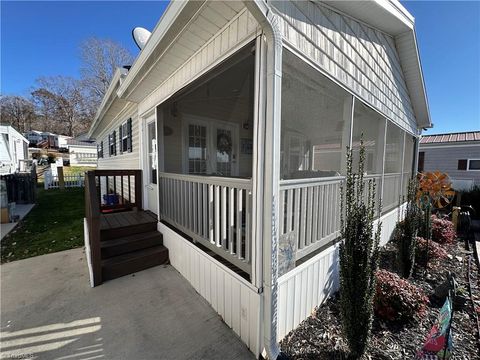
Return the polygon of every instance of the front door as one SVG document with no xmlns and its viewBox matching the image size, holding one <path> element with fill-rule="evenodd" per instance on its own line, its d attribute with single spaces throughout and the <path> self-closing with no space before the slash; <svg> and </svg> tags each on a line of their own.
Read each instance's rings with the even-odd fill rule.
<svg viewBox="0 0 480 360">
<path fill-rule="evenodd" d="M 158 214 L 158 197 L 157 174 L 158 163 L 157 158 L 157 133 L 155 117 L 145 120 L 144 137 L 144 148 L 145 146 L 144 155 L 145 153 L 144 162 L 144 169 L 145 174 L 144 178 L 145 186 L 145 203 L 144 208 L 151 211 L 156 214 Z"/>
<path fill-rule="evenodd" d="M 202 120 L 190 118 L 186 120 L 185 132 L 186 150 L 184 171 L 189 174 L 210 175 L 221 176 L 226 177 L 238 175 L 237 156 L 237 149 L 238 143 L 237 138 L 237 130 L 235 124 L 211 120 Z"/>
</svg>

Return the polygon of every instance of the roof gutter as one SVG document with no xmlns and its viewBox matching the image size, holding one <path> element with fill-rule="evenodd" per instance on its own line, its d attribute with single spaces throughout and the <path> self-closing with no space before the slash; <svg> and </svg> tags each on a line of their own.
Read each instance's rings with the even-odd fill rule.
<svg viewBox="0 0 480 360">
<path fill-rule="evenodd" d="M 265 128 L 265 134 L 270 134 L 264 138 L 264 163 L 269 165 L 264 167 L 263 200 L 264 219 L 261 239 L 263 239 L 263 270 L 260 279 L 263 286 L 263 302 L 261 302 L 261 314 L 263 314 L 263 344 L 268 359 L 275 359 L 280 355 L 280 351 L 277 340 L 277 311 L 278 271 L 277 260 L 278 256 L 279 208 L 280 153 L 281 121 L 281 91 L 282 69 L 282 37 L 278 21 L 266 1 L 260 0 L 244 1 L 245 5 L 263 29 L 266 42 L 266 71 L 265 86 L 266 90 L 265 113 L 259 115 L 260 121 L 264 120 Z"/>
</svg>

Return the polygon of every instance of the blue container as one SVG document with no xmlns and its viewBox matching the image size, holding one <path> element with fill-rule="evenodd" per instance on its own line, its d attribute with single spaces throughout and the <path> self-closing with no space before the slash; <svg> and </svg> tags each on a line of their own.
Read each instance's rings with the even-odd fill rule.
<svg viewBox="0 0 480 360">
<path fill-rule="evenodd" d="M 117 194 L 105 194 L 104 196 L 103 194 L 103 199 L 106 205 L 115 205 L 119 203 L 119 198 Z"/>
</svg>

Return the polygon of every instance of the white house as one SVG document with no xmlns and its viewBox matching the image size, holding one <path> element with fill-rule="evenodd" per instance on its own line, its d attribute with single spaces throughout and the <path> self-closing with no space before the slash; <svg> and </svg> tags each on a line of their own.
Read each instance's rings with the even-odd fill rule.
<svg viewBox="0 0 480 360">
<path fill-rule="evenodd" d="M 0 175 L 12 174 L 18 171 L 20 166 L 20 160 L 24 160 L 28 159 L 28 145 L 29 143 L 27 139 L 11 126 L 4 125 L 0 125 Z"/>
<path fill-rule="evenodd" d="M 93 284 L 129 272 L 112 256 L 108 261 L 99 240 L 110 231 L 110 240 L 122 233 L 108 221 L 116 216 L 102 211 L 131 206 L 153 215 L 171 263 L 211 305 L 257 356 L 264 351 L 272 359 L 278 355 L 278 341 L 338 288 L 339 192 L 346 171 L 345 156 L 347 145 L 358 149 L 362 132 L 367 152 L 366 179 L 375 179 L 383 208 L 376 214 L 382 223 L 382 243 L 388 242 L 399 216 L 399 201 L 415 169 L 418 139 L 422 129 L 431 126 L 427 99 L 417 47 L 413 18 L 397 0 L 353 1 L 257 1 L 172 1 L 129 71 L 117 71 L 88 134 L 99 144 L 98 170 L 90 175 L 86 185 L 90 201 L 86 221 L 87 246 Z M 137 260 L 149 251 L 137 248 L 137 258 L 128 258 L 130 269 L 137 270 L 148 262 Z"/>
<path fill-rule="evenodd" d="M 80 166 L 97 167 L 97 145 L 93 142 L 74 139 L 68 139 L 64 147 L 68 148 L 69 156 L 70 166 Z"/>
<path fill-rule="evenodd" d="M 422 136 L 420 140 L 419 147 L 418 172 L 426 172 L 439 171 L 448 174 L 455 190 L 469 189 L 474 185 L 480 185 L 480 131 L 470 131 L 470 132 L 435 134 Z"/>
<path fill-rule="evenodd" d="M 67 140 L 73 137 L 62 135 L 56 134 L 49 132 L 45 132 L 34 130 L 29 130 L 23 135 L 28 139 L 30 144 L 36 146 L 40 146 L 44 145 L 45 147 L 54 148 L 66 148 Z"/>
</svg>

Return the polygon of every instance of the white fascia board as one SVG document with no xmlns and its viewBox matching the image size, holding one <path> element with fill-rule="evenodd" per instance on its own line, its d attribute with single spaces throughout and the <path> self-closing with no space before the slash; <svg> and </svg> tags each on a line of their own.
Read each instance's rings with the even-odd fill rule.
<svg viewBox="0 0 480 360">
<path fill-rule="evenodd" d="M 118 97 L 123 97 L 128 88 L 132 83 L 132 82 L 142 69 L 145 63 L 166 33 L 174 23 L 178 16 L 187 4 L 187 1 L 170 1 L 170 3 L 154 29 L 143 50 L 142 50 L 130 69 L 127 75 L 123 80 L 117 91 Z"/>
</svg>

